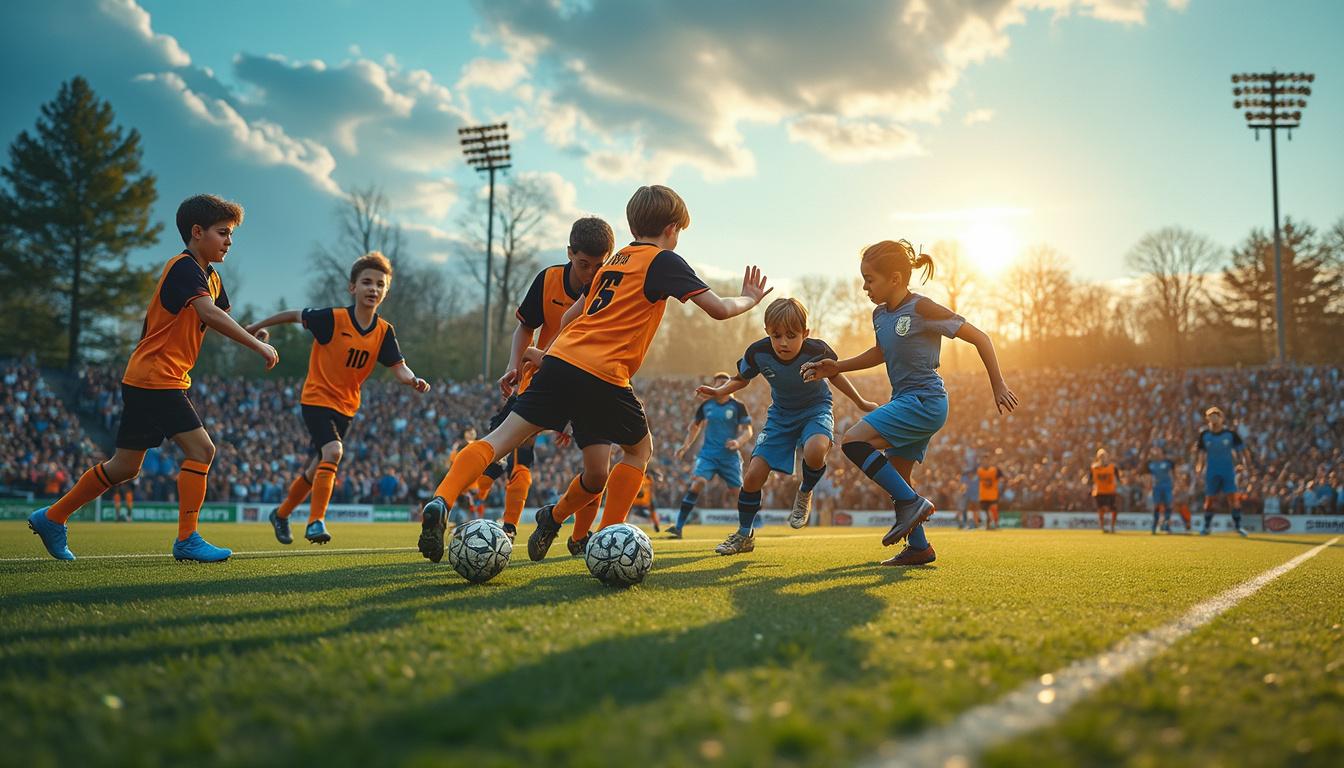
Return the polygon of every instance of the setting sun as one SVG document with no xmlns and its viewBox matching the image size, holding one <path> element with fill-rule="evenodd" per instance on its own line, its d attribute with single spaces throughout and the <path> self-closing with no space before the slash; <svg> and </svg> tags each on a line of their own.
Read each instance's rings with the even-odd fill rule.
<svg viewBox="0 0 1344 768">
<path fill-rule="evenodd" d="M 993 275 L 1000 273 L 1016 258 L 1021 246 L 1020 239 L 1012 227 L 999 216 L 984 215 L 969 222 L 969 227 L 961 237 L 968 257 L 978 270 L 986 274 Z"/>
</svg>

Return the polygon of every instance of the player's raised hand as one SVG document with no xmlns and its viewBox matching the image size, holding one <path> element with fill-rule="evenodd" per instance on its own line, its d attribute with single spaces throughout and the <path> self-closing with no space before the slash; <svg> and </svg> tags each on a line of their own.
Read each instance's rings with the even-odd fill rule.
<svg viewBox="0 0 1344 768">
<path fill-rule="evenodd" d="M 838 360 L 823 359 L 803 364 L 800 370 L 803 380 L 808 382 L 832 378 L 840 373 Z"/>
<path fill-rule="evenodd" d="M 257 351 L 266 359 L 266 370 L 272 370 L 278 362 L 279 358 L 278 353 L 272 346 L 262 341 L 261 348 Z"/>
<path fill-rule="evenodd" d="M 708 385 L 700 385 L 695 390 L 697 395 L 703 398 L 715 398 L 721 395 L 719 388 Z"/>
<path fill-rule="evenodd" d="M 759 304 L 762 299 L 772 291 L 773 287 L 767 287 L 767 278 L 757 266 L 752 265 L 745 269 L 741 295 L 750 298 L 754 304 Z"/>
<path fill-rule="evenodd" d="M 256 328 L 250 324 L 244 329 L 250 334 L 262 342 L 268 342 L 269 338 L 269 331 L 264 328 Z"/>
<path fill-rule="evenodd" d="M 996 407 L 999 413 L 1007 412 L 1011 413 L 1018 405 L 1018 400 L 1015 394 L 1011 391 L 1002 379 L 992 384 Z"/>
<path fill-rule="evenodd" d="M 416 377 L 412 383 L 412 387 L 419 393 L 426 393 L 432 388 L 429 382 L 422 378 Z"/>
<path fill-rule="evenodd" d="M 498 380 L 498 385 L 502 396 L 505 400 L 512 395 L 518 382 L 519 374 L 518 369 L 510 369 L 503 374 Z"/>
</svg>

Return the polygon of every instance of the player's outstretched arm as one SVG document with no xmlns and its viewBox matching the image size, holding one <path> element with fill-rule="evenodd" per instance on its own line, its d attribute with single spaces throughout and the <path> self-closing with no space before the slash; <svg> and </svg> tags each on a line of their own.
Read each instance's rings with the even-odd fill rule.
<svg viewBox="0 0 1344 768">
<path fill-rule="evenodd" d="M 987 334 L 969 323 L 963 323 L 955 337 L 968 342 L 975 346 L 989 377 L 997 410 L 1001 413 L 1014 411 L 1018 404 L 1018 399 L 1005 383 L 1000 369 L 992 342 Z"/>
<path fill-rule="evenodd" d="M 880 407 L 877 403 L 868 400 L 861 395 L 847 376 L 842 373 L 839 373 L 829 379 L 832 384 L 843 394 L 851 400 L 861 411 L 870 412 Z"/>
<path fill-rule="evenodd" d="M 882 364 L 885 360 L 881 348 L 876 345 L 857 356 L 841 360 L 824 359 L 802 364 L 800 371 L 804 381 L 814 381 L 825 378 L 830 379 L 842 373 L 867 369 Z"/>
<path fill-rule="evenodd" d="M 674 455 L 677 460 L 681 460 L 686 452 L 698 437 L 705 427 L 705 420 L 693 420 L 688 428 L 686 437 L 682 444 L 675 450 Z"/>
<path fill-rule="evenodd" d="M 244 328 L 247 332 L 262 341 L 268 341 L 269 334 L 265 329 L 272 326 L 283 324 L 298 324 L 302 322 L 302 310 L 286 310 L 259 321 L 252 323 Z"/>
<path fill-rule="evenodd" d="M 722 385 L 718 387 L 714 387 L 709 385 L 701 385 L 696 388 L 696 393 L 707 398 L 716 398 L 730 395 L 748 386 L 749 381 L 739 376 L 734 376 Z"/>
<path fill-rule="evenodd" d="M 725 298 L 719 296 L 709 289 L 691 297 L 691 301 L 716 320 L 724 320 L 745 313 L 757 305 L 773 288 L 767 286 L 767 279 L 757 266 L 750 266 L 746 268 L 740 296 Z"/>
<path fill-rule="evenodd" d="M 391 368 L 392 372 L 398 383 L 411 387 L 418 392 L 422 393 L 429 392 L 431 385 L 427 381 L 421 378 L 417 377 L 404 360 Z"/>
<path fill-rule="evenodd" d="M 266 361 L 266 366 L 268 370 L 274 367 L 278 361 L 278 354 L 272 346 L 258 338 L 236 322 L 228 313 L 218 307 L 208 295 L 195 297 L 189 304 L 195 308 L 198 316 L 205 325 L 239 344 L 260 354 Z"/>
</svg>

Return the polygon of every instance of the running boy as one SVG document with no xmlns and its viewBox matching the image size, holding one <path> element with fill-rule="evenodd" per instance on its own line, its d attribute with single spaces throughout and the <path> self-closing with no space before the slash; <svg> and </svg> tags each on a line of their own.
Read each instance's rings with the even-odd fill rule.
<svg viewBox="0 0 1344 768">
<path fill-rule="evenodd" d="M 697 409 L 684 441 L 675 451 L 674 456 L 679 462 L 691 445 L 703 434 L 704 440 L 697 455 L 691 484 L 683 498 L 675 526 L 668 529 L 668 538 L 682 538 L 684 527 L 708 482 L 717 474 L 729 490 L 729 504 L 736 504 L 738 494 L 742 486 L 742 465 L 740 449 L 752 435 L 751 418 L 746 406 L 729 394 L 704 399 Z M 733 377 L 725 372 L 714 373 L 713 387 L 718 388 L 729 382 Z"/>
<path fill-rule="evenodd" d="M 805 527 L 810 514 L 812 491 L 826 470 L 826 456 L 832 444 L 834 427 L 830 387 L 821 378 L 803 379 L 802 366 L 821 360 L 837 360 L 836 353 L 822 340 L 809 337 L 807 309 L 796 299 L 782 298 L 769 304 L 764 319 L 767 337 L 751 344 L 738 364 L 738 374 L 717 387 L 700 386 L 699 394 L 718 399 L 746 387 L 754 376 L 763 375 L 770 385 L 772 401 L 738 495 L 739 528 L 714 550 L 724 556 L 754 551 L 754 522 L 761 506 L 761 491 L 772 470 L 792 477 L 800 447 L 802 452 L 802 477 L 788 521 L 794 529 Z M 841 372 L 828 378 L 865 413 L 876 409 L 878 404 L 865 400 Z"/>
<path fill-rule="evenodd" d="M 277 540 L 283 544 L 293 543 L 288 519 L 295 508 L 311 495 L 305 538 L 313 544 L 324 544 L 332 540 L 324 522 L 343 452 L 343 441 L 361 404 L 363 383 L 374 370 L 374 361 L 391 369 L 396 381 L 424 394 L 431 386 L 408 367 L 398 345 L 393 326 L 376 312 L 392 286 L 392 265 L 382 253 L 373 250 L 351 264 L 348 291 L 355 301 L 352 306 L 283 311 L 248 326 L 247 330 L 263 340 L 268 339 L 267 327 L 287 323 L 300 323 L 313 337 L 308 372 L 300 398 L 302 418 L 309 434 L 313 456 L 291 484 L 286 498 L 269 516 Z"/>
<path fill-rule="evenodd" d="M 527 542 L 530 559 L 542 560 L 566 519 L 607 492 L 601 527 L 623 522 L 637 493 L 653 447 L 643 407 L 629 383 L 641 365 L 656 332 L 668 298 L 690 300 L 718 321 L 750 311 L 768 292 L 766 280 L 757 267 L 747 267 L 740 296 L 723 299 L 709 289 L 674 249 L 691 219 L 683 200 L 670 187 L 639 187 L 627 205 L 627 220 L 636 240 L 608 258 L 598 272 L 584 301 L 573 304 L 562 319 L 563 330 L 546 351 L 530 348 L 526 359 L 540 362 L 540 368 L 503 423 L 483 438 L 465 447 L 424 509 L 419 547 L 422 555 L 435 562 L 442 558 L 444 525 L 451 500 L 490 464 L 542 430 L 560 430 L 572 423 L 574 442 L 582 449 L 584 468 L 557 503 L 538 509 L 537 527 Z M 622 462 L 610 469 L 610 443 L 622 447 Z"/>
<path fill-rule="evenodd" d="M 232 550 L 208 544 L 197 532 L 198 513 L 206 494 L 207 474 L 216 450 L 186 393 L 191 383 L 189 372 L 196 362 L 207 327 L 262 355 L 269 370 L 279 361 L 274 348 L 250 334 L 227 314 L 231 304 L 213 265 L 223 261 L 232 243 L 232 233 L 243 221 L 243 209 L 237 204 L 212 195 L 199 195 L 186 199 L 178 208 L 175 220 L 186 249 L 166 262 L 148 307 L 140 339 L 130 357 L 122 382 L 123 408 L 112 458 L 87 470 L 72 489 L 52 505 L 35 511 L 28 519 L 29 527 L 39 536 L 50 555 L 63 561 L 76 559 L 67 546 L 67 521 L 78 509 L 110 489 L 139 475 L 146 451 L 161 444 L 165 438 L 173 440 L 185 455 L 177 479 L 179 511 L 178 533 L 171 552 L 178 561 L 217 562 L 228 559 Z"/>
<path fill-rule="evenodd" d="M 905 240 L 880 242 L 863 250 L 861 265 L 864 291 L 876 306 L 873 315 L 876 344 L 863 354 L 843 361 L 825 360 L 804 365 L 805 378 L 815 379 L 885 364 L 892 389 L 891 401 L 868 414 L 844 434 L 842 449 L 847 457 L 891 496 L 896 520 L 881 542 L 887 547 L 909 537 L 905 550 L 882 564 L 896 566 L 919 565 L 934 562 L 936 555 L 920 524 L 934 513 L 934 505 L 913 490 L 910 478 L 914 463 L 923 461 L 930 439 L 947 420 L 948 407 L 946 391 L 938 370 L 942 336 L 961 339 L 975 346 L 987 371 L 997 410 L 1011 412 L 1019 401 L 1003 380 L 990 337 L 950 310 L 908 289 L 913 269 L 923 268 L 925 281 L 932 276 L 933 262 L 927 254 L 916 255 L 912 246 Z"/>
</svg>

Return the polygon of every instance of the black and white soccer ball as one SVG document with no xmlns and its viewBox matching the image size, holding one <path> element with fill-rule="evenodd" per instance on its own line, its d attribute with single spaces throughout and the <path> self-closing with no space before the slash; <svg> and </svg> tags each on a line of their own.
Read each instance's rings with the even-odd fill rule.
<svg viewBox="0 0 1344 768">
<path fill-rule="evenodd" d="M 455 571 L 470 582 L 483 583 L 490 580 L 504 570 L 509 563 L 513 547 L 512 543 L 501 526 L 493 520 L 483 519 L 474 519 L 456 527 L 448 544 L 448 561 Z"/>
<path fill-rule="evenodd" d="M 604 528 L 593 535 L 587 546 L 585 560 L 590 572 L 601 581 L 611 586 L 627 586 L 640 583 L 651 569 L 653 562 L 653 549 L 649 537 L 639 528 L 629 524 L 623 523 Z"/>
</svg>

